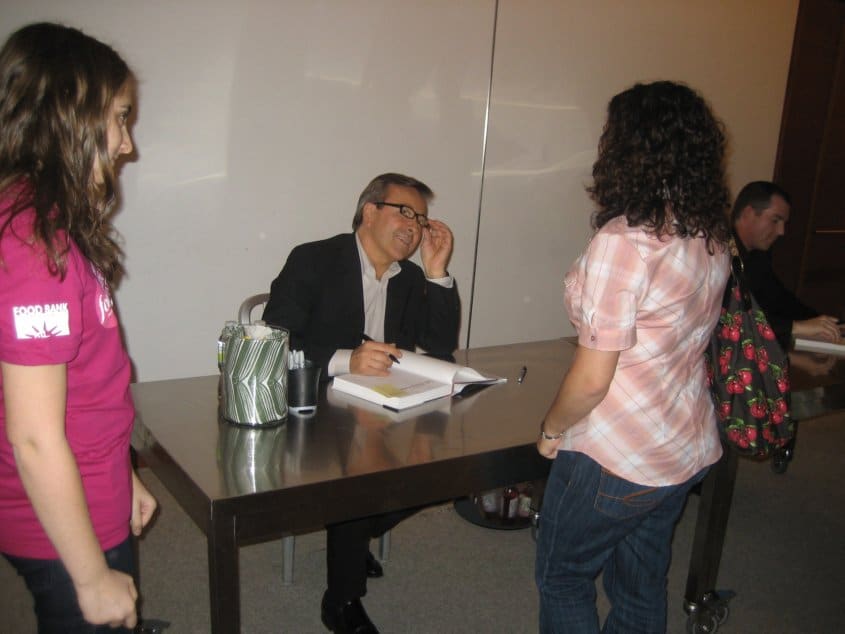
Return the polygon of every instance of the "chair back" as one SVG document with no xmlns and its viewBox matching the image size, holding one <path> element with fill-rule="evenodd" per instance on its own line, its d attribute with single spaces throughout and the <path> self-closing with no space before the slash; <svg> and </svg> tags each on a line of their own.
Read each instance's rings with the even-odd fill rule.
<svg viewBox="0 0 845 634">
<path fill-rule="evenodd" d="M 254 309 L 259 306 L 264 307 L 269 300 L 270 294 L 268 293 L 261 293 L 246 298 L 241 304 L 238 311 L 238 321 L 242 324 L 248 324 L 252 323 L 252 313 Z"/>
</svg>

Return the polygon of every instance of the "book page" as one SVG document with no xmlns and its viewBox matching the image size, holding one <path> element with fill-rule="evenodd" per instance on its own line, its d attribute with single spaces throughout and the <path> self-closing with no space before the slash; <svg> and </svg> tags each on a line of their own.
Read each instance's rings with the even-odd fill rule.
<svg viewBox="0 0 845 634">
<path fill-rule="evenodd" d="M 485 385 L 503 382 L 507 379 L 491 375 L 487 375 L 467 367 L 411 352 L 403 351 L 398 363 L 394 363 L 389 370 L 388 376 L 383 377 L 347 374 L 334 377 L 333 384 L 335 389 L 369 400 L 382 405 L 399 409 L 411 406 L 436 398 L 460 393 L 468 385 Z"/>
<path fill-rule="evenodd" d="M 452 399 L 436 399 L 424 402 L 414 407 L 398 411 L 386 408 L 370 400 L 355 396 L 330 387 L 326 393 L 328 402 L 336 407 L 355 408 L 364 410 L 373 415 L 395 422 L 401 422 L 414 419 L 431 412 L 440 412 L 445 415 L 449 415 L 452 405 Z"/>
<path fill-rule="evenodd" d="M 394 365 L 390 370 L 389 376 L 385 377 L 348 374 L 334 377 L 333 384 L 334 389 L 367 399 L 378 404 L 397 409 L 409 407 L 437 398 L 450 395 L 452 388 L 452 384 L 435 380 L 418 374 L 401 370 Z"/>
<path fill-rule="evenodd" d="M 398 370 L 404 372 L 420 375 L 442 383 L 452 384 L 456 373 L 463 369 L 459 365 L 424 355 L 408 351 L 403 351 L 398 363 L 394 363 L 390 369 L 391 373 Z"/>
<path fill-rule="evenodd" d="M 845 356 L 845 344 L 837 343 L 833 343 L 801 338 L 796 338 L 794 347 L 796 351 L 809 351 L 840 356 Z"/>
<path fill-rule="evenodd" d="M 502 383 L 507 381 L 507 378 L 481 372 L 469 367 L 464 366 L 460 368 L 454 376 L 453 381 L 456 386 L 473 383 Z"/>
<path fill-rule="evenodd" d="M 460 392 L 463 384 L 476 383 L 491 383 L 506 382 L 505 378 L 483 373 L 472 368 L 411 352 L 404 351 L 398 365 L 394 364 L 390 370 L 398 369 L 424 376 L 440 382 L 454 384 Z"/>
<path fill-rule="evenodd" d="M 369 389 L 386 398 L 392 398 L 404 396 L 413 393 L 417 393 L 438 385 L 451 385 L 451 381 L 439 381 L 420 374 L 399 369 L 394 365 L 389 371 L 389 375 L 385 377 L 377 376 L 354 375 L 348 374 L 334 378 L 339 383 L 351 383 Z"/>
<path fill-rule="evenodd" d="M 445 384 L 443 382 L 399 370 L 391 370 L 389 377 L 361 377 L 364 381 L 358 382 L 364 384 L 375 392 L 388 399 L 406 397 L 415 394 L 420 394 Z"/>
</svg>

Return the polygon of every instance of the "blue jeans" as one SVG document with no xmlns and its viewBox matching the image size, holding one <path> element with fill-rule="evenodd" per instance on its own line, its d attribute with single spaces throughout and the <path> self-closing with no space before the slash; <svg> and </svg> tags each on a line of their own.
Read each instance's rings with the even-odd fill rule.
<svg viewBox="0 0 845 634">
<path fill-rule="evenodd" d="M 608 634 L 664 633 L 666 629 L 667 577 L 670 560 L 673 530 L 682 511 L 690 488 L 703 478 L 706 468 L 685 483 L 663 487 L 651 487 L 635 484 L 614 475 L 584 454 L 565 451 L 558 453 L 551 470 L 544 495 L 538 532 L 535 577 L 540 596 L 540 631 L 544 633 L 591 634 L 599 632 L 595 579 L 603 569 L 603 586 L 612 606 L 601 632 Z"/>
<path fill-rule="evenodd" d="M 60 560 L 31 559 L 4 555 L 24 579 L 34 599 L 34 608 L 38 623 L 38 634 L 77 634 L 122 633 L 129 634 L 131 630 L 124 628 L 110 628 L 106 626 L 96 626 L 85 621 L 79 607 L 75 590 L 69 574 Z M 130 575 L 134 574 L 134 554 L 131 536 L 119 545 L 105 552 L 106 562 L 110 568 L 124 572 Z"/>
</svg>

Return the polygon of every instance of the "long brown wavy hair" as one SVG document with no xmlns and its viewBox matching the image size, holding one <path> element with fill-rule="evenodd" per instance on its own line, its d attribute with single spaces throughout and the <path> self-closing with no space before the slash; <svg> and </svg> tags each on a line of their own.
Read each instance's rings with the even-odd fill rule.
<svg viewBox="0 0 845 634">
<path fill-rule="evenodd" d="M 729 196 L 724 173 L 725 136 L 722 123 L 716 119 L 701 96 L 685 85 L 667 81 L 637 84 L 612 98 L 609 104 L 607 121 L 599 142 L 598 157 L 593 167 L 593 183 L 587 190 L 599 207 L 593 216 L 593 226 L 598 229 L 615 217 L 624 215 L 630 226 L 639 226 L 654 236 L 704 237 L 711 254 L 715 243 L 723 245 L 729 240 L 730 231 L 727 215 Z"/>
<path fill-rule="evenodd" d="M 64 276 L 69 245 L 61 236 L 62 232 L 70 237 L 110 284 L 115 284 L 122 273 L 121 254 L 110 220 L 110 209 L 115 198 L 115 176 L 107 150 L 107 115 L 113 99 L 131 79 L 129 67 L 113 49 L 78 30 L 57 24 L 39 23 L 24 27 L 12 34 L 0 51 L 0 191 L 17 191 L 17 196 L 0 229 L 0 235 L 9 229 L 13 218 L 30 207 L 35 210 L 34 237 L 44 248 L 50 274 Z M 103 183 L 95 183 L 93 176 L 95 157 L 99 157 Z"/>
</svg>

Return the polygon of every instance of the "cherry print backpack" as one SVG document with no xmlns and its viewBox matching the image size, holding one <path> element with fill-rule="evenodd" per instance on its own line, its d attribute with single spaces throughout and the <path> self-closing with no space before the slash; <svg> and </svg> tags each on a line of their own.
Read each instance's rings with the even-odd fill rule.
<svg viewBox="0 0 845 634">
<path fill-rule="evenodd" d="M 742 261 L 732 240 L 730 247 L 732 255 L 731 272 L 726 288 L 720 317 L 705 353 L 707 379 L 714 402 L 720 432 L 724 441 L 742 455 L 764 458 L 776 449 L 784 447 L 794 437 L 795 425 L 791 415 L 788 367 L 788 356 L 778 343 L 765 315 L 744 282 Z"/>
</svg>

